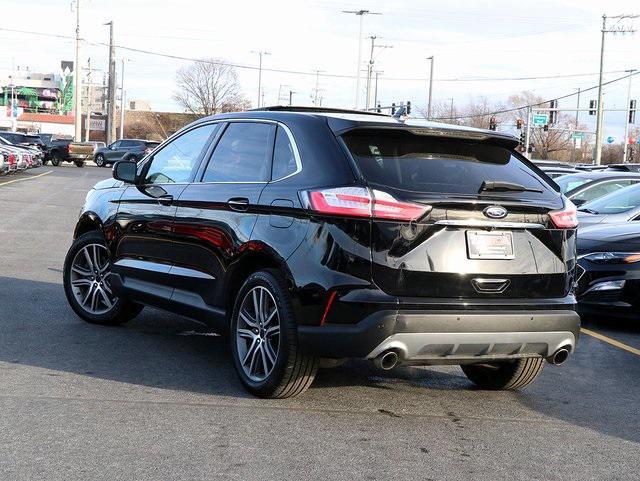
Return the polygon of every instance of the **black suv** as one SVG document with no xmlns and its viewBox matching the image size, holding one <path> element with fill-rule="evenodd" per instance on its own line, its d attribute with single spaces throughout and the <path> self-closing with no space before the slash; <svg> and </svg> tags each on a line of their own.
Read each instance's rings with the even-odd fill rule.
<svg viewBox="0 0 640 481">
<path fill-rule="evenodd" d="M 367 358 L 386 370 L 400 364 L 458 364 L 474 383 L 487 389 L 512 389 L 528 385 L 541 370 L 545 359 L 558 365 L 575 349 L 580 320 L 574 309 L 576 210 L 545 174 L 515 151 L 517 139 L 499 133 L 438 124 L 409 125 L 385 115 L 333 110 L 273 108 L 204 118 L 178 132 L 140 162 L 116 162 L 113 179 L 99 182 L 87 196 L 64 267 L 64 287 L 71 308 L 87 322 L 114 325 L 133 319 L 145 305 L 167 309 L 228 330 L 232 356 L 241 381 L 254 394 L 265 397 L 286 397 L 302 393 L 311 383 L 319 365 L 330 365 L 347 358 Z"/>
<path fill-rule="evenodd" d="M 133 161 L 138 161 L 151 152 L 159 145 L 159 142 L 153 141 L 134 139 L 121 139 L 105 147 L 97 149 L 94 155 L 94 161 L 98 167 L 104 167 L 115 163 L 122 160 Z"/>
</svg>

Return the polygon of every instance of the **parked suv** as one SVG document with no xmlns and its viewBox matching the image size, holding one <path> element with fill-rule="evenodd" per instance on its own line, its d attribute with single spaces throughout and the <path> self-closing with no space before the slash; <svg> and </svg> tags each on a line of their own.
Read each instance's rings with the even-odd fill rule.
<svg viewBox="0 0 640 481">
<path fill-rule="evenodd" d="M 574 309 L 576 210 L 546 175 L 515 151 L 519 141 L 501 133 L 438 124 L 408 125 L 388 116 L 326 109 L 271 109 L 206 117 L 175 134 L 139 163 L 122 161 L 114 165 L 114 180 L 100 181 L 87 196 L 64 267 L 64 289 L 72 309 L 89 323 L 116 325 L 132 319 L 147 305 L 170 310 L 228 330 L 233 361 L 243 385 L 257 396 L 279 398 L 300 394 L 310 385 L 319 365 L 330 365 L 347 358 L 367 358 L 386 370 L 400 364 L 459 364 L 473 382 L 486 389 L 514 389 L 527 385 L 541 372 L 545 358 L 558 365 L 575 349 L 580 320 Z"/>
<path fill-rule="evenodd" d="M 94 156 L 94 161 L 98 167 L 103 167 L 122 160 L 138 161 L 145 155 L 149 153 L 159 145 L 159 142 L 135 139 L 121 139 L 105 147 L 97 149 Z"/>
</svg>

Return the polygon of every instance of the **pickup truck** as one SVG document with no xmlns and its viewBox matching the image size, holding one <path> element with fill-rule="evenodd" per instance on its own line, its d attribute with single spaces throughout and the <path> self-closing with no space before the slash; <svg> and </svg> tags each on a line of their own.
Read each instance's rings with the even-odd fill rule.
<svg viewBox="0 0 640 481">
<path fill-rule="evenodd" d="M 78 167 L 84 167 L 85 162 L 93 159 L 94 151 L 96 148 L 95 142 L 74 142 L 70 139 L 55 139 L 46 144 L 44 163 L 51 161 L 52 166 L 58 166 L 64 162 L 72 162 Z"/>
</svg>

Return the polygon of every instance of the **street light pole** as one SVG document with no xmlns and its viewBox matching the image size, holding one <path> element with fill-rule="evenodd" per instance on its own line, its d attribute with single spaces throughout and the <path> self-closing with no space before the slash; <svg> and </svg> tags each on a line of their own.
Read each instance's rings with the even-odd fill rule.
<svg viewBox="0 0 640 481">
<path fill-rule="evenodd" d="M 75 0 L 76 6 L 76 44 L 75 53 L 74 76 L 74 86 L 73 97 L 75 116 L 75 127 L 74 140 L 77 142 L 81 142 L 82 119 L 81 98 L 81 77 L 80 73 L 81 69 L 80 64 L 80 0 Z"/>
<path fill-rule="evenodd" d="M 121 67 L 121 83 L 120 87 L 121 91 L 120 108 L 120 134 L 119 138 L 122 139 L 124 138 L 125 110 L 124 112 L 125 98 L 124 82 L 125 62 L 125 58 L 122 58 L 121 61 L 122 62 Z"/>
<path fill-rule="evenodd" d="M 430 69 L 429 82 L 428 97 L 427 116 L 427 120 L 431 120 L 432 106 L 432 92 L 433 80 L 434 60 L 434 56 L 427 57 L 427 59 L 430 60 Z"/>
<path fill-rule="evenodd" d="M 85 141 L 89 142 L 90 138 L 90 133 L 91 127 L 90 123 L 91 113 L 91 81 L 92 83 L 91 76 L 92 73 L 91 68 L 91 60 L 89 57 L 88 62 L 87 95 L 87 113 L 85 127 Z"/>
<path fill-rule="evenodd" d="M 577 100 L 576 105 L 575 126 L 575 130 L 578 130 L 579 114 L 580 102 L 581 88 L 577 88 Z M 574 156 L 577 157 L 576 148 L 577 150 L 577 140 L 574 136 L 573 143 Z"/>
<path fill-rule="evenodd" d="M 636 70 L 632 69 L 625 72 L 629 73 L 629 79 L 627 99 L 627 115 L 625 119 L 624 147 L 623 148 L 623 163 L 627 162 L 629 139 L 628 141 L 629 131 L 629 118 L 631 109 L 630 106 L 631 94 L 632 78 Z"/>
<path fill-rule="evenodd" d="M 355 94 L 354 103 L 354 107 L 357 111 L 359 104 L 360 79 L 361 75 L 360 71 L 362 58 L 362 39 L 363 19 L 365 15 L 382 15 L 379 13 L 361 9 L 356 11 L 342 11 L 342 13 L 354 14 L 359 16 L 359 26 L 357 42 L 357 58 L 356 79 Z"/>
</svg>

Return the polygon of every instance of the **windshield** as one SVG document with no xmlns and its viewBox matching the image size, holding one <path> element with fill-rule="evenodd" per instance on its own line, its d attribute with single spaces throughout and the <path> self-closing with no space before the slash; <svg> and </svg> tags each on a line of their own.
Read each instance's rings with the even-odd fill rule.
<svg viewBox="0 0 640 481">
<path fill-rule="evenodd" d="M 515 184 L 538 192 L 500 192 L 500 195 L 514 195 L 537 198 L 546 193 L 556 195 L 548 183 L 507 148 L 483 143 L 474 140 L 447 138 L 439 138 L 418 135 L 402 130 L 394 131 L 378 129 L 367 129 L 345 133 L 343 138 L 366 180 L 370 183 L 407 191 L 431 194 L 449 194 L 478 195 L 485 180 Z"/>
<path fill-rule="evenodd" d="M 632 185 L 634 186 L 625 187 L 605 196 L 585 204 L 578 210 L 594 214 L 617 214 L 627 212 L 640 206 L 640 185 Z"/>
<path fill-rule="evenodd" d="M 553 180 L 560 186 L 560 187 L 563 194 L 572 190 L 584 184 L 589 182 L 593 179 L 582 174 L 570 174 L 568 175 L 563 175 Z"/>
</svg>

